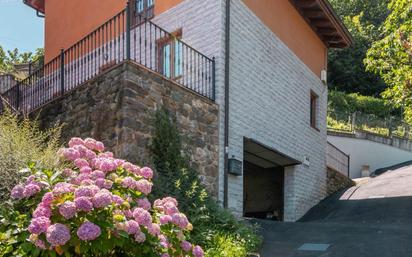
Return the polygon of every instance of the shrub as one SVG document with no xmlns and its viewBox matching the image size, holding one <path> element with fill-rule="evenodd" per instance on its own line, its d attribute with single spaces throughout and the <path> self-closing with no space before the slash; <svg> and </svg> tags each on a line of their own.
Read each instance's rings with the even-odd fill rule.
<svg viewBox="0 0 412 257">
<path fill-rule="evenodd" d="M 257 234 L 257 227 L 246 224 L 239 221 L 228 211 L 220 207 L 212 197 L 207 192 L 202 184 L 196 171 L 191 167 L 187 153 L 189 151 L 183 151 L 182 140 L 175 124 L 175 118 L 166 109 L 161 109 L 156 112 L 154 124 L 155 124 L 155 131 L 151 147 L 154 166 L 156 173 L 154 181 L 154 196 L 158 197 L 162 197 L 166 194 L 173 196 L 181 203 L 181 209 L 190 216 L 194 227 L 192 235 L 192 241 L 210 249 L 205 255 L 215 257 L 229 257 L 233 256 L 240 257 L 245 256 L 249 252 L 255 251 L 260 245 L 261 239 Z M 222 240 L 226 240 L 225 245 Z M 235 252 L 237 255 L 230 254 Z"/>
<path fill-rule="evenodd" d="M 12 187 L 19 182 L 22 174 L 15 172 L 26 166 L 29 161 L 36 160 L 42 166 L 46 168 L 50 168 L 56 165 L 56 152 L 59 147 L 60 132 L 61 128 L 57 126 L 44 132 L 40 130 L 37 122 L 26 119 L 21 120 L 15 115 L 7 111 L 0 116 L 0 199 L 1 203 L 9 197 L 9 192 Z"/>
<path fill-rule="evenodd" d="M 344 113 L 345 116 L 355 112 L 359 112 L 365 114 L 372 114 L 380 118 L 385 118 L 390 115 L 401 117 L 401 111 L 393 106 L 389 103 L 382 99 L 370 96 L 364 96 L 357 93 L 352 93 L 348 94 L 344 92 L 337 91 L 331 90 L 328 96 L 328 105 L 329 110 L 338 113 Z"/>
<path fill-rule="evenodd" d="M 112 152 L 104 152 L 104 145 L 100 142 L 90 139 L 72 138 L 69 143 L 69 148 L 62 148 L 57 155 L 69 168 L 53 170 L 43 169 L 33 163 L 24 171 L 30 173 L 25 182 L 14 187 L 10 197 L 18 202 L 13 207 L 29 215 L 20 216 L 24 221 L 11 220 L 1 237 L 6 240 L 7 249 L 0 248 L 0 251 L 13 253 L 24 252 L 28 256 L 54 256 L 58 255 L 77 256 L 186 256 L 203 257 L 203 250 L 199 246 L 195 246 L 188 242 L 192 225 L 184 214 L 179 211 L 177 201 L 170 197 L 155 200 L 152 204 L 147 198 L 151 192 L 153 171 L 147 167 L 141 168 L 126 161 L 114 158 Z M 21 243 L 13 247 L 13 241 L 8 240 L 16 227 L 23 227 L 12 239 Z M 24 243 L 22 240 L 29 240 L 31 244 Z"/>
</svg>

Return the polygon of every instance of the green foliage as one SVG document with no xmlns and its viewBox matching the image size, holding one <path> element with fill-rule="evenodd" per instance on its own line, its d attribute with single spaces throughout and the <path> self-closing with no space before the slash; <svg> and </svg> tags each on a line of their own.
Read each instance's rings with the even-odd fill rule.
<svg viewBox="0 0 412 257">
<path fill-rule="evenodd" d="M 155 132 L 151 148 L 156 175 L 154 181 L 154 196 L 159 198 L 167 194 L 177 198 L 183 211 L 188 214 L 194 227 L 192 235 L 192 241 L 209 249 L 206 256 L 221 257 L 229 257 L 234 256 L 239 257 L 246 256 L 246 253 L 256 250 L 260 246 L 261 238 L 256 234 L 257 228 L 238 221 L 233 215 L 219 206 L 215 201 L 207 192 L 201 182 L 195 170 L 190 167 L 188 157 L 183 153 L 181 138 L 175 124 L 175 119 L 167 110 L 163 109 L 156 112 L 155 119 Z"/>
<path fill-rule="evenodd" d="M 42 48 L 38 48 L 34 53 L 32 52 L 20 52 L 17 48 L 13 50 L 9 50 L 5 51 L 0 45 L 0 74 L 3 73 L 15 73 L 16 71 L 14 65 L 23 64 L 33 62 L 38 62 L 42 63 L 44 60 L 44 49 Z"/>
<path fill-rule="evenodd" d="M 224 235 L 218 234 L 214 236 L 212 240 L 213 240 L 214 244 L 209 247 L 206 253 L 207 256 L 220 257 L 220 256 L 231 257 L 246 256 L 247 254 L 248 253 L 244 250 L 246 249 L 241 246 L 241 241 L 234 237 L 229 235 Z"/>
<path fill-rule="evenodd" d="M 363 96 L 357 93 L 347 94 L 343 92 L 335 91 L 330 91 L 329 95 L 327 125 L 329 129 L 343 131 L 351 131 L 354 129 L 367 131 L 385 136 L 392 135 L 403 137 L 405 136 L 405 129 L 402 117 L 402 113 L 401 109 L 397 108 L 383 99 L 369 96 Z"/>
<path fill-rule="evenodd" d="M 36 195 L 31 199 L 27 199 L 17 202 L 8 200 L 0 203 L 0 257 L 12 257 L 16 256 L 27 257 L 31 256 L 35 257 L 40 256 L 48 257 L 53 255 L 46 254 L 38 248 L 32 243 L 28 241 L 30 234 L 27 230 L 31 220 L 31 214 L 36 207 L 38 202 L 42 199 L 41 195 Z M 47 174 L 45 182 L 48 184 L 54 184 L 60 181 L 57 175 L 53 175 L 50 169 L 43 169 L 38 166 L 38 164 L 32 162 L 28 163 L 28 167 L 19 172 L 22 177 L 36 173 Z"/>
<path fill-rule="evenodd" d="M 40 250 L 35 248 L 33 244 L 27 241 L 30 233 L 26 230 L 30 222 L 30 217 L 26 214 L 12 208 L 12 206 L 8 203 L 0 205 L 0 257 L 23 256 L 39 256 Z M 20 209 L 23 207 L 19 207 Z"/>
<path fill-rule="evenodd" d="M 15 115 L 7 111 L 0 116 L 0 199 L 0 203 L 9 198 L 9 192 L 12 187 L 20 181 L 22 175 L 16 171 L 25 167 L 31 160 L 37 160 L 39 164 L 47 168 L 53 167 L 56 163 L 57 159 L 55 154 L 59 146 L 61 127 L 57 126 L 46 131 L 41 131 L 37 122 L 26 119 L 21 120 Z"/>
<path fill-rule="evenodd" d="M 365 96 L 358 93 L 352 93 L 348 94 L 344 92 L 337 91 L 331 90 L 328 96 L 328 107 L 329 111 L 333 112 L 344 113 L 348 115 L 355 112 L 359 112 L 365 114 L 372 114 L 378 117 L 384 118 L 390 115 L 399 116 L 400 118 L 401 114 L 400 109 L 393 106 L 389 103 L 380 98 L 376 98 L 371 96 Z"/>
<path fill-rule="evenodd" d="M 380 75 L 388 86 L 382 96 L 390 100 L 395 105 L 404 107 L 404 111 L 405 117 L 409 124 L 412 124 L 412 33 L 412 1 L 408 0 L 392 0 L 388 6 L 391 12 L 387 18 L 382 28 L 383 38 L 375 42 L 369 50 L 365 62 L 367 69 Z"/>
<path fill-rule="evenodd" d="M 366 56 L 366 54 L 372 43 L 380 38 L 379 28 L 387 16 L 387 4 L 389 0 L 378 0 L 374 1 L 366 0 L 330 0 L 331 3 L 344 22 L 354 39 L 354 44 L 351 48 L 331 50 L 329 54 L 329 62 L 328 66 L 329 76 L 329 84 L 331 88 L 350 93 L 353 92 L 358 92 L 365 95 L 369 95 L 378 96 L 385 88 L 385 84 L 380 77 L 372 72 L 366 70 L 363 60 Z"/>
</svg>

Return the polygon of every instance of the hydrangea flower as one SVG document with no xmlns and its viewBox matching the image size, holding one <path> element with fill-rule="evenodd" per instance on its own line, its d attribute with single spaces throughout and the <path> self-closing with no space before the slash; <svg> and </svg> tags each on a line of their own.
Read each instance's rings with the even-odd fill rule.
<svg viewBox="0 0 412 257">
<path fill-rule="evenodd" d="M 153 177 L 153 173 L 152 169 L 148 168 L 150 167 L 145 167 L 141 169 L 140 170 L 140 174 L 143 178 L 148 179 L 152 179 Z"/>
<path fill-rule="evenodd" d="M 69 241 L 71 237 L 69 228 L 66 225 L 57 223 L 56 224 L 49 226 L 46 232 L 46 236 L 47 242 L 48 242 L 53 246 L 60 246 L 64 245 Z"/>
<path fill-rule="evenodd" d="M 96 239 L 101 235 L 101 231 L 100 227 L 91 222 L 87 221 L 81 225 L 77 231 L 77 235 L 81 240 L 86 241 L 91 241 Z"/>
<path fill-rule="evenodd" d="M 102 190 L 94 195 L 93 200 L 93 204 L 95 208 L 102 208 L 107 206 L 111 204 L 112 202 L 112 195 L 108 190 L 104 189 L 102 189 Z"/>
<path fill-rule="evenodd" d="M 72 148 L 66 148 L 61 150 L 61 154 L 65 159 L 73 161 L 79 158 L 80 156 L 80 152 Z"/>
<path fill-rule="evenodd" d="M 42 204 L 46 206 L 50 206 L 51 205 L 53 200 L 54 200 L 53 194 L 51 192 L 47 192 L 42 198 Z"/>
<path fill-rule="evenodd" d="M 189 223 L 187 218 L 184 214 L 180 213 L 176 213 L 172 215 L 172 222 L 176 225 L 182 229 L 186 229 Z"/>
<path fill-rule="evenodd" d="M 68 144 L 70 148 L 71 148 L 77 145 L 82 145 L 82 146 L 84 145 L 84 141 L 80 138 L 76 137 L 73 137 L 69 142 Z"/>
<path fill-rule="evenodd" d="M 192 244 L 189 242 L 184 240 L 184 241 L 181 242 L 181 248 L 186 252 L 190 252 L 192 249 Z"/>
<path fill-rule="evenodd" d="M 33 234 L 37 234 L 45 233 L 49 227 L 51 222 L 49 218 L 45 217 L 36 217 L 38 218 L 33 218 L 28 228 L 28 231 Z"/>
<path fill-rule="evenodd" d="M 138 207 L 139 207 L 146 210 L 150 210 L 151 208 L 151 204 L 147 198 L 141 198 L 143 199 L 138 199 L 137 201 Z"/>
<path fill-rule="evenodd" d="M 141 208 L 136 208 L 133 212 L 133 216 L 138 223 L 142 225 L 149 226 L 152 224 L 152 218 L 149 212 Z"/>
<path fill-rule="evenodd" d="M 134 188 L 139 191 L 146 195 L 150 194 L 151 193 L 153 184 L 147 180 L 145 179 L 141 179 L 135 183 L 135 187 Z"/>
<path fill-rule="evenodd" d="M 75 216 L 77 209 L 76 205 L 74 202 L 70 201 L 65 201 L 59 208 L 59 212 L 65 219 L 69 219 Z"/>
<path fill-rule="evenodd" d="M 142 243 L 146 241 L 146 235 L 142 232 L 141 231 L 135 234 L 135 241 L 139 243 Z"/>
<path fill-rule="evenodd" d="M 41 190 L 40 186 L 35 183 L 28 183 L 24 188 L 23 192 L 23 196 L 26 198 L 33 196 L 40 192 Z"/>
<path fill-rule="evenodd" d="M 99 240 L 99 244 L 109 240 L 108 235 L 128 237 L 131 243 L 135 241 L 134 247 L 139 247 L 153 251 L 151 255 L 166 257 L 186 256 L 203 257 L 203 250 L 198 246 L 194 246 L 186 240 L 187 236 L 192 227 L 185 215 L 179 211 L 176 199 L 169 197 L 157 200 L 152 205 L 146 196 L 152 192 L 152 185 L 153 170 L 148 167 L 142 168 L 124 160 L 114 158 L 112 152 L 105 152 L 103 143 L 90 138 L 84 140 L 80 138 L 73 138 L 69 143 L 69 148 L 59 149 L 59 154 L 71 169 L 64 169 L 61 175 L 56 180 L 61 182 L 49 185 L 50 181 L 45 181 L 46 174 L 39 172 L 29 176 L 23 184 L 15 186 L 11 192 L 11 198 L 16 200 L 27 199 L 38 204 L 32 214 L 32 219 L 27 229 L 31 233 L 28 239 L 37 247 L 46 251 L 53 251 L 61 254 L 62 249 L 73 249 L 78 246 L 78 240 L 83 244 L 93 240 Z M 99 226 L 84 219 L 95 220 L 101 220 L 113 225 L 107 227 L 111 233 L 104 233 Z M 42 197 L 31 197 L 42 192 Z M 57 247 L 68 244 L 67 248 Z M 71 241 L 71 234 L 76 240 Z M 57 221 L 62 223 L 51 224 Z"/>
<path fill-rule="evenodd" d="M 52 214 L 52 210 L 51 210 L 50 206 L 46 205 L 42 202 L 40 205 L 38 205 L 34 212 L 32 216 L 35 218 L 41 217 L 45 217 L 50 218 Z"/>
<path fill-rule="evenodd" d="M 76 189 L 74 193 L 74 197 L 76 198 L 84 196 L 85 197 L 93 197 L 99 190 L 100 189 L 96 186 L 94 185 L 90 185 L 88 186 L 81 186 Z"/>
<path fill-rule="evenodd" d="M 161 215 L 159 219 L 162 226 L 163 225 L 173 222 L 172 221 L 172 217 L 169 215 Z"/>
<path fill-rule="evenodd" d="M 204 255 L 204 253 L 201 247 L 199 246 L 195 246 L 193 249 L 192 254 L 193 252 L 194 257 L 203 257 Z"/>
<path fill-rule="evenodd" d="M 129 222 L 128 220 L 126 224 L 127 226 L 127 233 L 134 235 L 135 234 L 139 232 L 140 232 L 140 228 L 139 223 L 133 220 L 129 220 Z"/>
<path fill-rule="evenodd" d="M 11 198 L 17 200 L 17 199 L 21 199 L 24 198 L 24 193 L 23 195 L 24 187 L 21 185 L 17 185 L 12 189 L 11 194 Z"/>
<path fill-rule="evenodd" d="M 79 158 L 75 160 L 74 163 L 75 166 L 80 169 L 84 167 L 88 167 L 89 165 L 88 161 L 84 159 L 80 158 Z"/>
<path fill-rule="evenodd" d="M 89 199 L 88 197 L 82 196 L 80 197 L 79 197 L 74 200 L 75 204 L 76 207 L 78 211 L 91 212 L 89 211 L 93 210 L 93 204 Z"/>
</svg>

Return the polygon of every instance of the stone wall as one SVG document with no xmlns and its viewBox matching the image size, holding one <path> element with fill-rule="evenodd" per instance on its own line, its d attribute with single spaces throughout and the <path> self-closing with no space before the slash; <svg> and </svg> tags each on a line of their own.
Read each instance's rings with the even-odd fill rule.
<svg viewBox="0 0 412 257">
<path fill-rule="evenodd" d="M 163 106 L 176 116 L 177 125 L 182 135 L 186 150 L 190 153 L 191 163 L 198 171 L 204 183 L 213 195 L 217 197 L 218 183 L 218 153 L 219 135 L 218 130 L 219 122 L 218 115 L 219 109 L 215 103 L 179 85 L 132 62 L 125 62 L 106 72 L 94 80 L 90 81 L 61 98 L 54 101 L 32 115 L 39 115 L 39 120 L 45 128 L 56 123 L 64 124 L 62 139 L 66 140 L 73 136 L 86 137 L 92 137 L 103 141 L 116 156 L 127 159 L 143 166 L 151 164 L 150 154 L 148 149 L 154 130 L 154 112 Z"/>
<path fill-rule="evenodd" d="M 351 179 L 345 176 L 339 172 L 328 168 L 327 171 L 327 195 L 330 195 L 342 189 L 343 189 L 354 186 L 355 184 Z"/>
</svg>

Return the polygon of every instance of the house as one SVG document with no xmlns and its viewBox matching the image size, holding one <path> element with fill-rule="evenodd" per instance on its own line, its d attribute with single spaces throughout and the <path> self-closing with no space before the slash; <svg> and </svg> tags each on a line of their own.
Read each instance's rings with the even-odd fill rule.
<svg viewBox="0 0 412 257">
<path fill-rule="evenodd" d="M 45 65 L 36 83 L 31 82 L 30 90 L 20 90 L 2 96 L 9 99 L 18 96 L 15 101 L 20 109 L 29 111 L 39 107 L 126 59 L 144 66 L 158 74 L 196 92 L 199 97 L 209 98 L 217 104 L 219 112 L 217 123 L 218 147 L 216 180 L 217 198 L 239 216 L 273 218 L 286 221 L 295 221 L 326 196 L 326 157 L 327 135 L 326 128 L 327 94 L 326 78 L 328 49 L 349 47 L 352 43 L 351 36 L 326 0 L 131 0 L 126 10 L 127 0 L 23 0 L 26 4 L 34 8 L 40 16 L 45 16 Z M 211 157 L 205 151 L 200 159 Z"/>
</svg>

